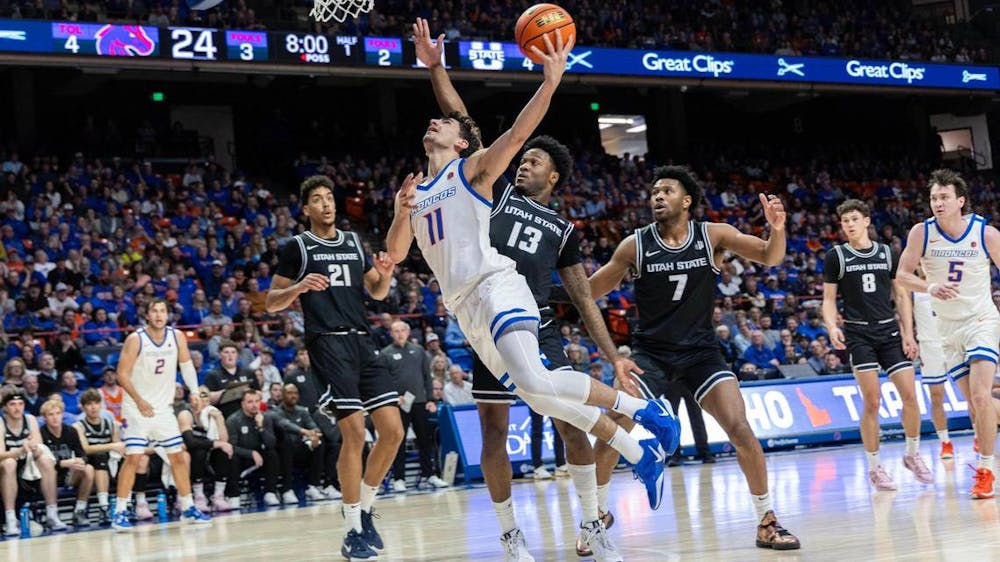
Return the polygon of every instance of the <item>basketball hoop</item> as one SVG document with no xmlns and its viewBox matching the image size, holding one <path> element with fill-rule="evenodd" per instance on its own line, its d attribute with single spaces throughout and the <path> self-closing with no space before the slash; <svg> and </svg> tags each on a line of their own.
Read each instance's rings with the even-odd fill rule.
<svg viewBox="0 0 1000 562">
<path fill-rule="evenodd" d="M 309 15 L 320 22 L 327 22 L 333 19 L 342 22 L 349 17 L 356 18 L 359 14 L 368 12 L 373 8 L 374 0 L 315 0 L 314 6 Z"/>
</svg>

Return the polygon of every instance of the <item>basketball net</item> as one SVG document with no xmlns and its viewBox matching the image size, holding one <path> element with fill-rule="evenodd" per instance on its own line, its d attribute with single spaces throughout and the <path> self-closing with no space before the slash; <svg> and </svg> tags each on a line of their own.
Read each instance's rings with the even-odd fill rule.
<svg viewBox="0 0 1000 562">
<path fill-rule="evenodd" d="M 349 17 L 356 18 L 361 12 L 368 12 L 373 8 L 374 0 L 315 0 L 314 6 L 309 15 L 320 22 L 327 22 L 332 19 L 342 22 Z"/>
</svg>

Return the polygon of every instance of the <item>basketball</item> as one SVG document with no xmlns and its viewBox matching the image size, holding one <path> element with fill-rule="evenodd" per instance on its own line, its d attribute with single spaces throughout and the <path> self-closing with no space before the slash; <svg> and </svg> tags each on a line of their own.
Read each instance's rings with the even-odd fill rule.
<svg viewBox="0 0 1000 562">
<path fill-rule="evenodd" d="M 572 16 L 563 8 L 555 4 L 543 3 L 528 8 L 519 18 L 515 27 L 515 39 L 524 55 L 537 64 L 541 64 L 542 60 L 530 49 L 534 46 L 544 53 L 547 49 L 543 38 L 547 33 L 557 32 L 561 34 L 564 45 L 576 32 L 576 27 Z M 550 39 L 554 47 L 556 44 L 556 38 L 553 34 Z"/>
</svg>

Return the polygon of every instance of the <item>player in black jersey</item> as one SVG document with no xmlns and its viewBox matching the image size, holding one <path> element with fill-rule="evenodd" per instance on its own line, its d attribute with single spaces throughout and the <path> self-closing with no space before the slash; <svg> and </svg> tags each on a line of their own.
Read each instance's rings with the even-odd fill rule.
<svg viewBox="0 0 1000 562">
<path fill-rule="evenodd" d="M 778 196 L 759 195 L 770 230 L 769 240 L 743 234 L 728 224 L 693 221 L 690 212 L 700 202 L 702 190 L 692 172 L 678 165 L 656 168 L 650 195 L 654 223 L 638 230 L 620 243 L 610 261 L 590 278 L 593 296 L 602 296 L 614 289 L 630 271 L 634 273 L 638 328 L 633 335 L 633 358 L 645 372 L 635 377 L 645 396 L 656 396 L 665 393 L 668 380 L 675 380 L 687 386 L 703 409 L 716 419 L 736 449 L 738 461 L 748 482 L 759 522 L 756 540 L 756 546 L 783 550 L 800 548 L 799 540 L 780 526 L 771 507 L 764 453 L 746 418 L 745 407 L 736 377 L 722 357 L 715 338 L 711 319 L 714 307 L 717 265 L 727 251 L 759 263 L 773 266 L 781 263 L 786 252 L 785 211 Z M 618 454 L 597 443 L 598 485 L 606 484 L 618 459 Z"/>
<path fill-rule="evenodd" d="M 526 142 L 512 185 L 502 175 L 494 185 L 490 230 L 490 243 L 502 254 L 512 259 L 532 292 L 541 315 L 538 339 L 544 365 L 551 371 L 572 370 L 562 346 L 549 301 L 552 288 L 552 271 L 557 270 L 567 292 L 579 310 L 591 336 L 605 354 L 624 373 L 639 369 L 630 359 L 620 356 L 591 294 L 573 225 L 548 206 L 554 190 L 565 184 L 572 170 L 572 158 L 567 148 L 552 137 L 540 136 Z M 516 395 L 503 387 L 479 358 L 474 355 L 473 392 L 479 413 L 482 435 L 481 467 L 505 538 L 520 533 L 513 512 L 511 492 L 512 468 L 507 448 L 510 405 L 516 401 Z M 552 418 L 553 425 L 564 439 L 569 470 L 580 499 L 583 520 L 576 548 L 578 556 L 593 556 L 600 561 L 621 560 L 621 556 L 605 531 L 611 520 L 600 517 L 598 506 L 594 450 L 585 432 L 564 421 Z M 430 68 L 433 90 L 443 112 L 467 115 L 467 109 L 441 65 L 440 42 L 431 45 L 427 21 L 418 19 L 414 32 L 417 55 Z M 508 550 L 506 560 L 522 562 L 534 559 L 514 543 L 514 551 Z M 637 391 L 630 379 L 624 379 L 635 395 Z"/>
<path fill-rule="evenodd" d="M 321 409 L 336 418 L 343 440 L 337 466 L 343 495 L 343 511 L 348 527 L 342 550 L 343 555 L 353 560 L 374 559 L 384 545 L 373 524 L 371 509 L 378 489 L 394 459 L 403 436 L 395 383 L 372 340 L 364 304 L 366 289 L 374 299 L 381 300 L 388 294 L 394 266 L 383 251 L 370 259 L 365 255 L 361 240 L 356 233 L 338 230 L 335 226 L 336 212 L 332 181 L 324 176 L 312 176 L 303 182 L 300 189 L 304 213 L 310 222 L 310 230 L 292 238 L 280 251 L 279 264 L 266 299 L 267 312 L 284 310 L 300 297 L 305 320 L 305 340 L 313 370 L 325 391 L 320 399 Z M 362 479 L 362 452 L 365 442 L 365 412 L 369 413 L 379 437 L 368 456 L 367 466 Z"/>
<path fill-rule="evenodd" d="M 124 457 L 126 447 L 120 438 L 117 423 L 109 417 L 102 416 L 101 412 L 104 408 L 104 398 L 99 390 L 91 388 L 81 394 L 79 401 L 84 414 L 74 423 L 84 450 L 88 458 L 88 463 L 94 466 L 95 474 L 95 486 L 98 503 L 98 524 L 103 528 L 111 525 L 109 510 L 110 468 L 109 469 L 110 454 L 113 450 Z"/>
<path fill-rule="evenodd" d="M 902 403 L 902 419 L 906 440 L 906 452 L 902 463 L 922 483 L 933 483 L 933 475 L 919 453 L 920 426 L 921 422 L 914 383 L 914 368 L 910 359 L 916 357 L 918 350 L 913 334 L 912 313 L 903 310 L 913 308 L 908 291 L 895 282 L 899 256 L 887 245 L 873 242 L 868 233 L 871 222 L 869 207 L 860 200 L 848 199 L 835 209 L 848 242 L 832 248 L 826 255 L 824 270 L 823 316 L 831 342 L 836 349 L 848 350 L 852 368 L 862 395 L 861 435 L 869 466 L 868 477 L 875 490 L 896 490 L 896 485 L 881 463 L 879 452 L 879 414 L 881 390 L 879 374 L 881 368 L 895 385 Z M 842 297 L 844 326 L 842 331 L 837 322 L 837 293 Z M 898 324 L 892 305 L 893 299 L 906 322 Z"/>
</svg>

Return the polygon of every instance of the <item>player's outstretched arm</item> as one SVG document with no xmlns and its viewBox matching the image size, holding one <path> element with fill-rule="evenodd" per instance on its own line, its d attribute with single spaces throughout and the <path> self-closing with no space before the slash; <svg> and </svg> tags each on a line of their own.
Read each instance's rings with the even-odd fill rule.
<svg viewBox="0 0 1000 562">
<path fill-rule="evenodd" d="M 146 417 L 152 417 L 154 412 L 150 404 L 139 395 L 131 381 L 131 375 L 140 350 L 140 336 L 134 332 L 126 337 L 124 345 L 120 354 L 116 372 L 118 383 L 133 400 L 139 409 L 141 414 Z"/>
<path fill-rule="evenodd" d="M 432 87 L 437 103 L 444 114 L 455 112 L 468 115 L 467 109 L 460 96 L 454 87 L 442 62 L 445 34 L 440 34 L 435 41 L 431 39 L 428 21 L 418 17 L 412 27 L 413 31 L 416 56 L 430 71 Z"/>
<path fill-rule="evenodd" d="M 630 270 L 634 270 L 636 266 L 636 242 L 634 234 L 625 238 L 616 249 L 610 260 L 590 277 L 589 282 L 592 298 L 600 298 L 616 288 Z"/>
<path fill-rule="evenodd" d="M 548 52 L 543 53 L 533 46 L 535 53 L 544 60 L 544 80 L 534 95 L 521 112 L 510 129 L 501 135 L 487 148 L 481 150 L 469 157 L 465 164 L 464 173 L 478 193 L 488 200 L 492 197 L 493 182 L 503 173 L 545 116 L 564 72 L 568 56 L 575 42 L 575 37 L 571 36 L 567 44 L 563 44 L 561 34 L 556 34 L 557 40 L 553 46 L 548 34 L 543 36 Z"/>
<path fill-rule="evenodd" d="M 393 221 L 387 233 L 386 245 L 390 260 L 394 265 L 404 261 L 407 257 L 414 238 L 410 217 L 410 213 L 415 207 L 416 188 L 423 180 L 424 176 L 421 172 L 416 175 L 408 174 L 396 194 L 394 204 L 394 214 Z"/>
<path fill-rule="evenodd" d="M 722 223 L 714 223 L 709 226 L 709 231 L 714 247 L 721 250 L 728 250 L 742 257 L 764 265 L 773 266 L 780 265 L 786 253 L 786 245 L 785 222 L 786 214 L 781 199 L 775 195 L 765 195 L 761 192 L 759 199 L 763 207 L 765 217 L 770 227 L 770 234 L 767 240 L 751 235 L 744 234 L 730 225 Z"/>
</svg>

